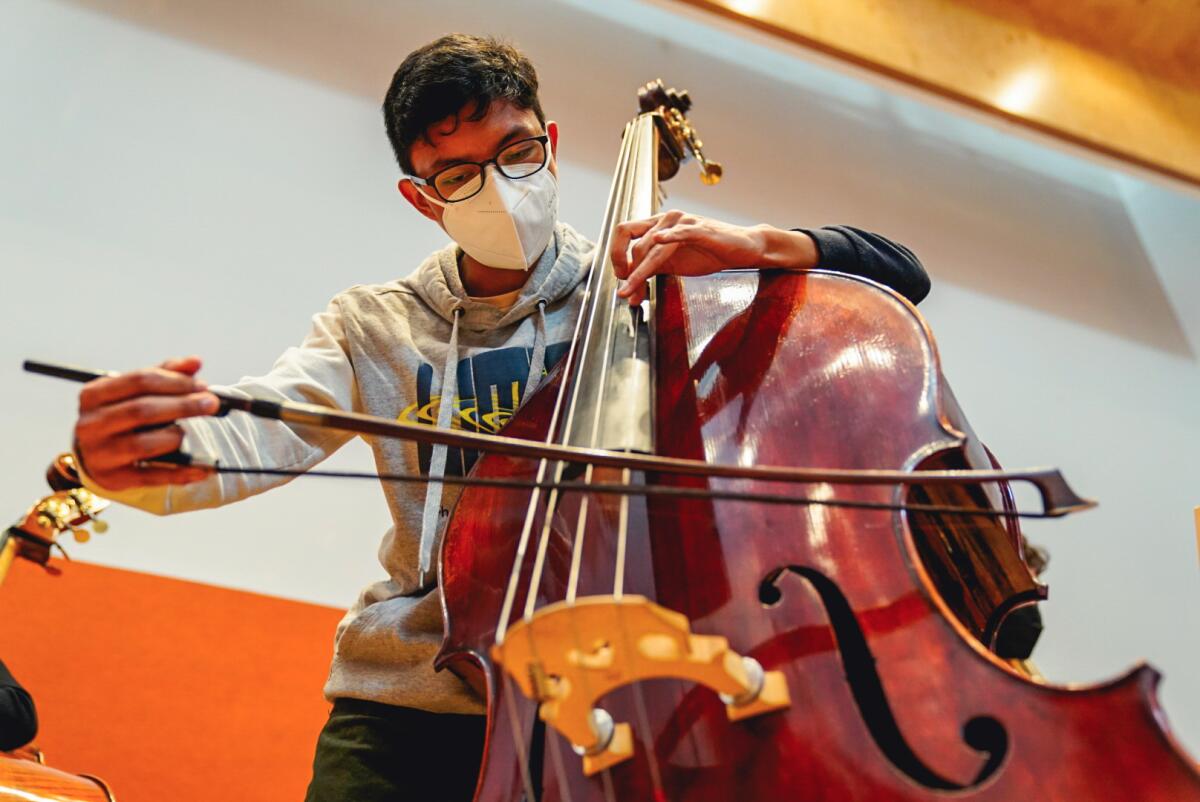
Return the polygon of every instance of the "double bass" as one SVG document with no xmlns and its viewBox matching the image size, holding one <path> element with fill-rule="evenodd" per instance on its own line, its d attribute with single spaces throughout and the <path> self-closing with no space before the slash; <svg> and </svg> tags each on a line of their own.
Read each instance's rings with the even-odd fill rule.
<svg viewBox="0 0 1200 802">
<path fill-rule="evenodd" d="M 607 252 L 616 225 L 657 213 L 664 182 L 694 155 L 708 183 L 721 176 L 686 117 L 690 99 L 657 83 L 642 88 L 640 114 L 626 126 L 576 337 L 569 353 L 502 433 L 549 448 L 539 461 L 508 453 L 482 454 L 447 523 L 439 564 L 447 634 L 436 664 L 452 669 L 486 694 L 487 740 L 476 802 L 619 800 L 1015 800 L 1200 800 L 1200 771 L 1172 740 L 1154 696 L 1158 673 L 1143 665 L 1108 683 L 1083 688 L 1049 685 L 1003 648 L 1005 629 L 1046 595 L 1026 560 L 1008 481 L 1030 477 L 1002 472 L 972 430 L 943 378 L 933 337 L 916 308 L 895 293 L 866 279 L 823 271 L 729 271 L 703 278 L 658 277 L 646 304 L 631 308 L 619 297 Z M 717 471 L 718 466 L 795 466 L 813 471 L 805 484 Z M 601 463 L 557 458 L 573 449 L 618 455 Z M 1090 505 L 1070 494 L 1046 513 L 1058 516 Z M 713 471 L 678 472 L 683 463 L 712 465 Z"/>
</svg>

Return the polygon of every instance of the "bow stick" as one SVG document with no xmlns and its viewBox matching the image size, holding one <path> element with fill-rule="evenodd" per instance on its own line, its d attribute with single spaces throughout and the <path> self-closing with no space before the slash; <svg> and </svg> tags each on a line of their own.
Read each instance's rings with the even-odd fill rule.
<svg viewBox="0 0 1200 802">
<path fill-rule="evenodd" d="M 304 403 L 269 401 L 214 392 L 221 405 L 218 416 L 235 409 L 259 417 L 300 425 L 334 429 L 360 434 L 522 457 L 655 473 L 800 484 L 820 483 L 854 485 L 952 485 L 988 482 L 1027 482 L 1037 489 L 1043 508 L 1039 514 L 932 505 L 892 505 L 850 501 L 807 499 L 728 491 L 611 483 L 539 482 L 463 477 L 441 477 L 444 483 L 527 488 L 542 487 L 637 495 L 666 495 L 728 498 L 785 503 L 947 512 L 990 516 L 1059 517 L 1096 506 L 1096 502 L 1078 496 L 1057 469 L 1043 468 L 1012 471 L 980 470 L 901 471 L 861 469 L 832 469 L 716 464 L 690 459 L 576 447 L 452 429 L 444 429 Z M 22 365 L 29 372 L 83 383 L 118 374 L 27 360 Z M 290 472 L 263 468 L 229 468 L 218 466 L 206 466 L 223 473 L 302 474 L 422 482 L 428 477 L 301 471 Z"/>
</svg>

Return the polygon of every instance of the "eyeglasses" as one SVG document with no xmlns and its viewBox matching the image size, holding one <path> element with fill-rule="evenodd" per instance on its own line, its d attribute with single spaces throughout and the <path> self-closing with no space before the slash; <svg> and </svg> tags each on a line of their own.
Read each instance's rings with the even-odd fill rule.
<svg viewBox="0 0 1200 802">
<path fill-rule="evenodd" d="M 501 175 L 511 179 L 518 179 L 531 176 L 544 168 L 548 158 L 548 134 L 512 142 L 501 149 L 494 158 L 483 162 L 462 162 L 451 165 L 426 178 L 409 175 L 404 176 L 418 185 L 432 187 L 441 200 L 447 203 L 454 203 L 466 200 L 479 193 L 484 186 L 485 168 L 490 164 L 494 164 Z"/>
</svg>

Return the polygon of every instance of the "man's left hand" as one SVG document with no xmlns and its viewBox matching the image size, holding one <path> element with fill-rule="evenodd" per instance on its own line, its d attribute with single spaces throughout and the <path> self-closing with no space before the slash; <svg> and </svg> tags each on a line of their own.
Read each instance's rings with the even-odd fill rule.
<svg viewBox="0 0 1200 802">
<path fill-rule="evenodd" d="M 781 230 L 768 225 L 739 226 L 674 210 L 642 220 L 618 224 L 611 247 L 611 257 L 617 277 L 626 281 L 617 295 L 628 299 L 631 305 L 639 305 L 646 295 L 645 281 L 656 274 L 699 276 L 737 267 L 783 267 L 801 269 L 816 267 L 819 255 L 815 242 L 804 232 Z"/>
</svg>

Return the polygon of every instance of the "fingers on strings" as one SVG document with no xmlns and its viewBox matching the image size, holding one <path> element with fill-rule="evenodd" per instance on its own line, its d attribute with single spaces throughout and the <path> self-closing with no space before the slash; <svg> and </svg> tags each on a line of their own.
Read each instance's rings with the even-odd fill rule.
<svg viewBox="0 0 1200 802">
<path fill-rule="evenodd" d="M 610 254 L 616 276 L 625 281 L 617 295 L 628 300 L 632 306 L 639 304 L 645 299 L 645 283 L 652 276 L 662 271 L 685 237 L 671 242 L 667 235 L 677 227 L 693 228 L 694 219 L 679 210 L 673 210 L 641 220 L 619 224 L 614 233 Z"/>
</svg>

